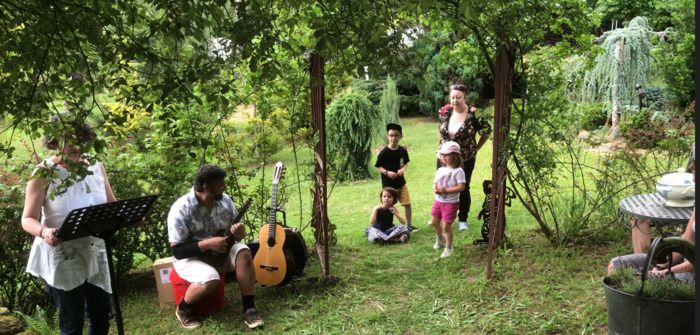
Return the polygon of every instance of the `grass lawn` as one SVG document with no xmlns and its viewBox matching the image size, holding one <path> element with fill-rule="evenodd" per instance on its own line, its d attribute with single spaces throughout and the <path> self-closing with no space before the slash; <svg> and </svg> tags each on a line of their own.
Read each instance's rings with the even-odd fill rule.
<svg viewBox="0 0 700 335">
<path fill-rule="evenodd" d="M 257 288 L 257 305 L 266 320 L 262 333 L 327 334 L 607 334 L 605 302 L 601 282 L 608 258 L 632 249 L 627 239 L 616 245 L 584 245 L 553 247 L 541 235 L 536 224 L 516 199 L 507 211 L 507 233 L 512 243 L 512 249 L 498 251 L 493 268 L 493 280 L 488 284 L 485 279 L 487 254 L 486 247 L 473 245 L 472 241 L 480 237 L 481 222 L 476 219 L 484 198 L 481 183 L 490 177 L 491 143 L 487 144 L 479 154 L 471 185 L 472 201 L 468 232 L 455 232 L 455 252 L 448 259 L 439 259 L 440 251 L 433 250 L 434 232 L 426 225 L 433 197 L 431 185 L 435 169 L 435 153 L 438 139 L 436 122 L 428 119 L 412 118 L 402 120 L 404 131 L 403 145 L 407 146 L 411 160 L 406 176 L 413 203 L 413 224 L 420 228 L 407 244 L 378 246 L 368 243 L 363 235 L 371 209 L 378 201 L 380 183 L 378 173 L 371 180 L 335 185 L 328 201 L 329 218 L 336 227 L 337 243 L 331 250 L 330 273 L 340 280 L 334 286 L 324 285 L 318 259 L 313 255 L 301 281 L 295 287 Z M 183 334 L 172 310 L 159 308 L 152 272 L 146 272 L 122 283 L 121 300 L 126 332 L 134 334 Z M 240 296 L 237 284 L 227 285 L 227 305 L 224 310 L 206 320 L 202 328 L 186 333 L 193 334 L 228 334 L 248 331 L 240 316 Z M 301 193 L 304 216 L 301 221 L 294 160 L 289 151 L 278 153 L 271 161 L 281 160 L 290 168 L 285 175 L 290 200 L 287 205 L 287 219 L 290 226 L 305 226 L 309 218 L 310 199 L 308 182 L 302 182 Z M 309 247 L 313 240 L 312 230 L 308 228 L 303 231 Z M 300 154 L 308 161 L 306 151 Z"/>
</svg>

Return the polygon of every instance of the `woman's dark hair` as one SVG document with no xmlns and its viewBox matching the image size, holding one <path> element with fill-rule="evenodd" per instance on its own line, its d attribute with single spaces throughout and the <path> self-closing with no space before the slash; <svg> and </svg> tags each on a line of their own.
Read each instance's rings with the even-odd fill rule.
<svg viewBox="0 0 700 335">
<path fill-rule="evenodd" d="M 450 91 L 455 90 L 460 91 L 466 94 L 467 94 L 469 89 L 468 88 L 466 85 L 462 84 L 454 84 L 449 87 Z"/>
<path fill-rule="evenodd" d="M 380 203 L 381 203 L 382 195 L 384 192 L 387 192 L 392 196 L 393 200 L 392 204 L 396 204 L 398 201 L 398 192 L 395 188 L 391 187 L 383 187 L 379 195 L 380 199 Z"/>
<path fill-rule="evenodd" d="M 226 178 L 226 173 L 224 170 L 217 166 L 209 164 L 204 164 L 206 165 L 201 166 L 195 176 L 194 181 L 194 190 L 198 192 L 204 191 L 204 187 L 208 186 L 211 188 L 214 182 Z"/>
<path fill-rule="evenodd" d="M 94 141 L 96 137 L 96 134 L 94 130 L 84 122 L 78 122 L 73 124 L 72 129 L 72 135 L 66 135 L 61 139 L 54 137 L 46 137 L 44 141 L 45 146 L 49 149 L 53 150 L 58 149 L 60 144 L 60 140 L 66 141 L 74 138 L 78 142 L 74 144 L 77 144 L 82 146 Z M 70 125 L 66 127 L 66 131 L 72 128 Z"/>
</svg>

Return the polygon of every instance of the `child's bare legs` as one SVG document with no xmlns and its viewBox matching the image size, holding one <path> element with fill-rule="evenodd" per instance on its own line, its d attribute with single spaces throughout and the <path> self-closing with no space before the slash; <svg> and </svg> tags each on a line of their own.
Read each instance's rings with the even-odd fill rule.
<svg viewBox="0 0 700 335">
<path fill-rule="evenodd" d="M 633 253 L 648 253 L 650 246 L 651 234 L 650 221 L 633 218 L 631 219 L 632 231 L 632 239 Z"/>
<path fill-rule="evenodd" d="M 442 234 L 444 238 L 445 242 L 445 247 L 440 257 L 441 258 L 445 258 L 450 256 L 452 251 L 452 248 L 453 234 L 451 226 L 451 222 L 441 221 L 442 229 Z"/>
<path fill-rule="evenodd" d="M 412 215 L 412 211 L 411 204 L 405 204 L 407 205 L 403 205 L 405 212 L 406 225 L 407 227 L 411 227 L 412 225 L 412 221 L 411 219 Z"/>
<path fill-rule="evenodd" d="M 445 242 L 445 248 L 447 249 L 451 249 L 453 244 L 452 245 L 453 239 L 453 234 L 451 226 L 451 222 L 447 223 L 449 222 L 442 221 L 441 223 L 442 227 L 442 234 L 444 238 Z"/>
<path fill-rule="evenodd" d="M 442 227 L 440 223 L 440 217 L 434 215 L 431 219 L 431 225 L 435 230 L 436 238 L 436 242 L 434 246 L 436 250 L 440 248 L 440 246 L 444 245 L 444 240 Z"/>
</svg>

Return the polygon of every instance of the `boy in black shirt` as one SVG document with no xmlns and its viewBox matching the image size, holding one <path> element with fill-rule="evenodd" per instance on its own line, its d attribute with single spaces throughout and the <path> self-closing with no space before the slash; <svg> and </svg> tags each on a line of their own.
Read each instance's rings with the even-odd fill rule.
<svg viewBox="0 0 700 335">
<path fill-rule="evenodd" d="M 381 150 L 377 157 L 375 166 L 381 175 L 382 187 L 392 187 L 398 191 L 398 199 L 405 210 L 405 216 L 407 228 L 411 231 L 418 230 L 411 225 L 411 201 L 409 192 L 404 175 L 409 160 L 409 156 L 407 150 L 398 144 L 402 137 L 402 129 L 400 125 L 394 123 L 390 123 L 386 125 L 387 133 L 388 145 Z"/>
</svg>

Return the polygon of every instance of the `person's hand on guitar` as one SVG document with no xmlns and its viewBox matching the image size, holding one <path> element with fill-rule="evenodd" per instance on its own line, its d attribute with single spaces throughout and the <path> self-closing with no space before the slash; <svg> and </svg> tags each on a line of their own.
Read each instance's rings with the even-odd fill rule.
<svg viewBox="0 0 700 335">
<path fill-rule="evenodd" d="M 203 249 L 201 243 L 199 247 L 203 250 L 211 250 L 216 253 L 225 253 L 227 250 L 227 244 L 226 237 L 222 236 L 215 236 L 202 241 Z"/>
<path fill-rule="evenodd" d="M 242 241 L 245 237 L 245 227 L 243 223 L 242 222 L 238 222 L 238 223 L 233 224 L 230 229 L 230 231 L 235 241 Z"/>
</svg>

